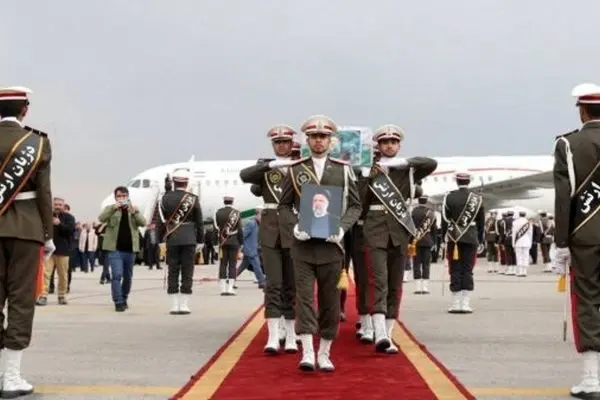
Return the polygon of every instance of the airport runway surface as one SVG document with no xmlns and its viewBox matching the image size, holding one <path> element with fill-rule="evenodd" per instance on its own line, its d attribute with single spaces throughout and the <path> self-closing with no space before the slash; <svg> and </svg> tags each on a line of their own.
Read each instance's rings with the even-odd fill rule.
<svg viewBox="0 0 600 400">
<path fill-rule="evenodd" d="M 75 272 L 68 306 L 58 306 L 55 295 L 49 295 L 49 306 L 37 308 L 32 346 L 24 354 L 22 371 L 25 378 L 35 385 L 37 393 L 27 399 L 116 399 L 166 399 L 186 383 L 189 379 L 243 323 L 262 302 L 262 292 L 252 283 L 253 274 L 246 272 L 241 276 L 237 297 L 220 297 L 217 282 L 197 282 L 191 303 L 192 315 L 172 316 L 168 314 L 169 303 L 163 283 L 164 271 L 149 271 L 147 267 L 137 266 L 134 273 L 133 291 L 129 299 L 130 309 L 123 313 L 115 313 L 110 297 L 110 285 L 99 285 L 100 269 L 88 274 Z M 445 313 L 451 300 L 447 285 L 442 295 L 443 267 L 439 264 L 432 266 L 431 295 L 412 295 L 413 282 L 405 283 L 401 317 L 411 332 L 480 400 L 512 399 L 568 399 L 568 387 L 580 379 L 580 361 L 574 350 L 570 324 L 566 343 L 562 339 L 564 295 L 556 292 L 556 275 L 541 273 L 542 266 L 531 266 L 529 276 L 521 278 L 487 274 L 485 261 L 479 261 L 476 271 L 476 289 L 471 300 L 475 313 L 468 315 L 452 315 Z M 196 266 L 196 278 L 216 276 L 216 266 Z M 331 358 L 335 363 L 335 347 Z"/>
</svg>

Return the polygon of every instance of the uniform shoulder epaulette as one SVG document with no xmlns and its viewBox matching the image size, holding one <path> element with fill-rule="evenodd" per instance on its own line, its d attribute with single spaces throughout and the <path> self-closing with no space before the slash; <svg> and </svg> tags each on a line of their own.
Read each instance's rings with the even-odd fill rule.
<svg viewBox="0 0 600 400">
<path fill-rule="evenodd" d="M 349 162 L 345 160 L 335 158 L 331 158 L 330 156 L 330 161 L 334 162 L 335 163 L 346 165 L 349 165 Z"/>
<path fill-rule="evenodd" d="M 581 129 L 575 129 L 575 130 L 568 132 L 567 133 L 556 136 L 557 141 L 559 138 L 568 136 L 574 133 L 580 132 L 578 131 Z"/>
<path fill-rule="evenodd" d="M 25 128 L 26 130 L 38 135 L 45 137 L 48 137 L 48 134 L 44 132 L 33 128 L 28 126 L 25 126 Z"/>
</svg>

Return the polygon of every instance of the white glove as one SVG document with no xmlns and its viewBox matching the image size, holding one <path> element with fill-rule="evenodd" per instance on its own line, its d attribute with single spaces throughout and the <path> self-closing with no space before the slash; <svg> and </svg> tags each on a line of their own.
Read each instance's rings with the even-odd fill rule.
<svg viewBox="0 0 600 400">
<path fill-rule="evenodd" d="M 554 257 L 552 261 L 552 268 L 553 272 L 559 275 L 566 275 L 567 266 L 570 260 L 570 251 L 567 246 L 563 248 L 557 248 Z"/>
<path fill-rule="evenodd" d="M 268 163 L 269 168 L 275 168 L 280 167 L 292 165 L 291 164 L 295 162 L 292 160 L 273 160 Z"/>
<path fill-rule="evenodd" d="M 381 166 L 391 167 L 408 166 L 409 164 L 406 158 L 392 158 L 390 159 L 385 159 L 378 162 Z"/>
<path fill-rule="evenodd" d="M 363 168 L 361 168 L 361 173 L 363 177 L 368 178 L 370 176 L 371 168 L 365 167 Z"/>
<path fill-rule="evenodd" d="M 196 247 L 196 252 L 198 252 L 202 250 L 204 246 L 204 244 L 197 244 Z"/>
<path fill-rule="evenodd" d="M 56 248 L 52 239 L 48 239 L 44 244 L 44 258 L 47 260 L 51 257 L 54 252 L 55 252 Z"/>
<path fill-rule="evenodd" d="M 298 224 L 296 224 L 293 229 L 293 233 L 295 238 L 300 241 L 305 241 L 310 239 L 311 238 L 309 234 L 305 232 L 299 230 Z"/>
<path fill-rule="evenodd" d="M 340 227 L 337 235 L 332 235 L 326 239 L 327 242 L 336 243 L 340 243 L 342 240 L 344 236 L 344 230 Z"/>
</svg>

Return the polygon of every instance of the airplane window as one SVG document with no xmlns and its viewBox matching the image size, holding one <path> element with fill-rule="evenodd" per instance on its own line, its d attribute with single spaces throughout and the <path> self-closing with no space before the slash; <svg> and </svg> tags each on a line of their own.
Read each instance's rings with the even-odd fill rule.
<svg viewBox="0 0 600 400">
<path fill-rule="evenodd" d="M 447 177 L 445 175 L 443 178 L 444 183 L 445 182 L 447 181 Z"/>
<path fill-rule="evenodd" d="M 227 180 L 225 180 L 224 183 L 224 185 L 228 185 L 229 181 Z"/>
<path fill-rule="evenodd" d="M 142 187 L 145 188 L 149 188 L 150 186 L 150 180 L 146 179 L 145 179 L 141 182 L 143 183 Z"/>
<path fill-rule="evenodd" d="M 141 183 L 141 180 L 137 179 L 133 181 L 132 181 L 129 186 L 135 188 L 139 188 Z"/>
<path fill-rule="evenodd" d="M 492 180 L 492 176 L 488 176 L 488 181 L 491 182 Z"/>
<path fill-rule="evenodd" d="M 210 185 L 210 181 L 206 180 L 208 181 L 203 182 L 205 183 L 205 185 L 209 186 Z"/>
<path fill-rule="evenodd" d="M 438 177 L 436 177 L 438 176 L 434 177 L 434 181 L 437 182 L 438 181 Z"/>
<path fill-rule="evenodd" d="M 233 180 L 232 183 L 233 185 L 237 185 L 237 181 L 235 180 Z"/>
<path fill-rule="evenodd" d="M 219 184 L 219 181 L 217 180 L 216 179 L 215 183 L 218 187 Z"/>
</svg>

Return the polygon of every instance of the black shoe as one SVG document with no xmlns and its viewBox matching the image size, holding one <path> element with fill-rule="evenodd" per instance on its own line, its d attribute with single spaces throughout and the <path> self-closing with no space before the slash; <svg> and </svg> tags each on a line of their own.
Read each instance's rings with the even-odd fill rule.
<svg viewBox="0 0 600 400">
<path fill-rule="evenodd" d="M 125 309 L 128 309 L 129 308 L 128 305 L 127 301 L 124 301 L 123 305 Z"/>
<path fill-rule="evenodd" d="M 123 312 L 127 309 L 125 305 L 126 304 L 115 304 L 115 311 L 118 312 Z"/>
</svg>

